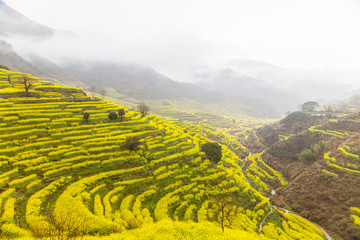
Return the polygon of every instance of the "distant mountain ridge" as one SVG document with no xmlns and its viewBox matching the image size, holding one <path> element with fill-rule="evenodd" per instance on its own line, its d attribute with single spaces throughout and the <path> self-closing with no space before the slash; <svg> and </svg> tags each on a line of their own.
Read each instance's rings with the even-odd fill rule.
<svg viewBox="0 0 360 240">
<path fill-rule="evenodd" d="M 278 110 L 278 112 L 284 114 L 285 112 L 294 110 L 298 104 L 306 100 L 293 93 L 273 87 L 261 80 L 251 77 L 228 66 L 222 66 L 220 65 L 213 69 L 210 69 L 201 73 L 197 74 L 198 85 L 209 91 L 218 91 L 227 96 L 236 97 L 248 97 L 261 99 L 268 103 Z M 250 65 L 254 66 L 255 61 L 251 61 Z"/>
<path fill-rule="evenodd" d="M 43 39 L 52 37 L 56 31 L 51 28 L 37 23 L 15 10 L 10 7 L 0 0 L 0 31 L 4 34 L 9 37 L 19 36 L 23 36 L 30 37 L 36 39 Z"/>
<path fill-rule="evenodd" d="M 64 68 L 68 72 L 75 76 L 83 82 L 90 86 L 95 85 L 103 87 L 113 88 L 120 93 L 130 97 L 144 100 L 151 99 L 200 98 L 204 96 L 205 91 L 197 86 L 192 84 L 176 82 L 165 76 L 157 72 L 153 69 L 147 66 L 143 66 L 138 64 L 109 62 L 89 62 L 87 63 L 75 61 L 76 62 L 68 61 Z"/>
<path fill-rule="evenodd" d="M 6 41 L 1 43 L 0 64 L 7 65 L 14 71 L 28 72 L 38 76 L 54 78 L 67 83 L 71 83 L 89 90 L 92 85 L 98 85 L 98 89 L 105 88 L 111 88 L 121 95 L 139 100 L 180 99 L 188 99 L 205 102 L 214 102 L 227 108 L 236 114 L 248 114 L 258 117 L 279 117 L 289 111 L 295 110 L 298 105 L 310 99 L 307 97 L 326 92 L 327 97 L 337 91 L 341 92 L 347 85 L 335 86 L 314 81 L 303 82 L 299 86 L 297 80 L 289 81 L 294 73 L 289 74 L 289 70 L 267 63 L 248 59 L 236 59 L 223 64 L 219 64 L 196 73 L 198 84 L 190 84 L 175 81 L 149 67 L 134 63 L 104 62 L 93 60 L 85 61 L 76 59 L 66 62 L 61 66 L 40 55 L 29 46 L 29 52 L 25 54 L 16 52 L 11 48 L 12 38 L 20 37 L 24 39 L 26 47 L 27 40 L 32 41 L 36 40 L 51 41 L 63 32 L 37 23 L 8 6 L 0 0 L 0 39 Z M 325 98 L 319 95 L 319 99 Z"/>
<path fill-rule="evenodd" d="M 285 68 L 259 61 L 248 59 L 235 59 L 225 63 L 219 64 L 209 68 L 211 69 L 224 68 L 229 68 L 238 73 L 244 74 L 260 81 L 265 82 L 273 87 L 292 94 L 307 100 L 317 100 L 319 99 L 330 100 L 331 103 L 333 99 L 342 99 L 344 95 L 350 98 L 349 92 L 356 89 L 360 88 L 358 79 L 360 79 L 360 71 L 342 71 L 325 68 L 305 69 Z"/>
</svg>

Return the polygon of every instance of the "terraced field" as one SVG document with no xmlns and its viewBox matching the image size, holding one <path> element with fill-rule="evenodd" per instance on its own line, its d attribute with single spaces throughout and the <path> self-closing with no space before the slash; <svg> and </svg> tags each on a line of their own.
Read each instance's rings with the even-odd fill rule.
<svg viewBox="0 0 360 240">
<path fill-rule="evenodd" d="M 273 185 L 277 182 L 267 181 L 268 177 L 262 180 L 277 190 L 276 194 L 271 199 L 275 205 L 293 211 L 325 228 L 336 239 L 359 239 L 360 233 L 358 214 L 357 210 L 360 206 L 360 177 L 360 150 L 359 146 L 360 140 L 360 113 L 350 114 L 339 119 L 332 119 L 313 117 L 304 113 L 297 112 L 280 121 L 264 127 L 256 132 L 260 137 L 257 141 L 262 141 L 262 145 L 254 146 L 253 141 L 245 145 L 253 149 L 264 148 L 265 150 L 261 157 L 264 162 L 284 175 L 289 184 Z M 263 166 L 255 154 L 259 167 Z M 262 174 L 255 173 L 259 178 Z M 257 138 L 251 135 L 252 140 Z"/>
<path fill-rule="evenodd" d="M 86 236 L 90 239 L 98 239 L 101 235 L 106 239 L 127 239 L 131 237 L 138 239 L 173 239 L 181 234 L 192 239 L 240 239 L 320 239 L 324 239 L 320 231 L 310 223 L 285 213 L 277 213 L 273 221 L 267 221 L 263 228 L 263 234 L 259 234 L 259 226 L 266 214 L 271 211 L 268 199 L 248 183 L 242 172 L 243 161 L 231 148 L 237 151 L 245 151 L 244 147 L 225 135 L 222 138 L 222 160 L 216 165 L 207 159 L 199 146 L 210 141 L 206 133 L 196 130 L 190 131 L 152 115 L 143 116 L 138 113 L 99 98 L 86 96 L 80 88 L 65 87 L 19 73 L 0 70 L 0 166 L 1 237 L 6 238 L 18 238 L 67 239 Z M 232 199 L 230 206 L 238 209 L 225 224 L 230 226 L 223 233 L 220 229 L 222 212 L 215 209 L 217 195 Z M 109 114 L 122 108 L 126 111 L 123 119 L 109 120 Z M 140 140 L 138 148 L 131 149 L 126 145 L 132 139 Z M 28 98 L 24 87 L 25 76 L 31 84 Z M 281 178 L 272 172 L 273 177 Z M 87 112 L 90 118 L 85 118 Z"/>
</svg>

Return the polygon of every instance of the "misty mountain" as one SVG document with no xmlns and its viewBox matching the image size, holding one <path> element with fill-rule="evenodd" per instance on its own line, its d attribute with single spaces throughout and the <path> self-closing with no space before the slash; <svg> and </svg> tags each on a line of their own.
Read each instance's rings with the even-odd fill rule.
<svg viewBox="0 0 360 240">
<path fill-rule="evenodd" d="M 36 38 L 40 39 L 52 37 L 55 32 L 55 30 L 51 28 L 37 23 L 33 21 L 27 17 L 13 9 L 0 0 L 0 31 L 4 33 L 8 36 L 24 36 Z"/>
<path fill-rule="evenodd" d="M 210 103 L 215 105 L 235 114 L 247 114 L 257 117 L 278 117 L 283 113 L 263 99 L 253 96 L 232 96 L 226 95 L 216 90 L 212 91 L 204 90 L 203 88 L 193 84 L 178 82 L 171 79 L 159 73 L 150 67 L 133 63 L 97 62 L 89 62 L 85 63 L 77 61 L 69 61 L 63 66 L 66 71 L 74 76 L 89 87 L 95 86 L 98 91 L 103 88 L 111 88 L 124 96 L 133 98 L 139 100 L 188 100 L 197 101 L 200 105 Z"/>
<path fill-rule="evenodd" d="M 295 93 L 304 99 L 309 100 L 316 100 L 320 99 L 333 101 L 333 99 L 341 99 L 346 95 L 347 97 L 352 96 L 347 94 L 350 90 L 358 89 L 360 85 L 355 86 L 355 85 L 349 83 L 359 82 L 360 76 L 360 72 L 341 71 L 326 69 L 312 69 L 308 70 L 302 69 L 289 69 L 258 61 L 246 59 L 237 59 L 218 65 L 223 68 L 230 68 L 238 73 L 244 74 L 267 83 L 268 84 L 283 91 Z"/>
<path fill-rule="evenodd" d="M 30 38 L 36 40 L 41 40 L 48 39 L 52 37 L 56 34 L 70 36 L 74 36 L 73 32 L 56 30 L 44 25 L 38 23 L 25 16 L 17 11 L 10 7 L 1 0 L 0 1 L 0 37 L 4 38 L 19 37 L 25 37 Z"/>
<path fill-rule="evenodd" d="M 287 111 L 294 110 L 304 99 L 294 94 L 274 87 L 262 81 L 242 73 L 233 68 L 217 66 L 215 69 L 210 69 L 197 74 L 198 84 L 207 90 L 214 91 L 218 91 L 230 97 L 248 97 L 260 99 L 264 102 L 266 102 L 280 113 L 284 114 Z M 256 67 L 254 64 L 250 65 L 247 66 Z"/>
<path fill-rule="evenodd" d="M 95 85 L 97 89 L 104 88 L 113 88 L 118 92 L 132 98 L 148 100 L 146 99 L 171 99 L 192 98 L 199 99 L 205 96 L 205 91 L 199 87 L 193 84 L 176 82 L 165 76 L 157 72 L 150 67 L 132 63 L 99 62 L 84 63 L 73 61 L 68 61 L 64 66 L 65 70 L 89 86 Z"/>
<path fill-rule="evenodd" d="M 103 88 L 111 88 L 121 96 L 143 100 L 155 100 L 160 99 L 177 100 L 188 99 L 197 101 L 203 104 L 211 103 L 227 109 L 236 114 L 247 114 L 258 117 L 278 117 L 290 108 L 281 104 L 268 101 L 278 95 L 287 98 L 284 93 L 262 82 L 247 76 L 225 71 L 215 78 L 213 84 L 205 83 L 200 86 L 194 84 L 178 82 L 171 79 L 156 71 L 150 67 L 134 63 L 118 62 L 108 62 L 93 60 L 84 61 L 76 60 L 61 60 L 62 65 L 60 66 L 35 52 L 29 47 L 19 56 L 8 43 L 2 42 L 0 49 L 0 63 L 15 71 L 27 72 L 40 77 L 55 78 L 69 85 L 81 86 L 88 89 L 94 85 L 98 91 Z M 0 0 L 0 33 L 10 38 L 4 38 L 11 42 L 12 37 L 22 36 L 26 47 L 27 39 L 36 39 L 52 41 L 53 37 L 58 31 L 35 22 L 8 6 Z M 259 64 L 255 61 L 251 63 L 247 61 L 247 67 L 255 68 Z M 230 64 L 245 64 L 245 62 L 235 61 Z M 262 68 L 274 67 L 263 63 Z M 286 99 L 285 103 L 291 103 L 290 99 Z"/>
<path fill-rule="evenodd" d="M 25 58 L 21 56 L 15 52 L 10 44 L 4 41 L 0 40 L 0 64 L 4 65 L 8 67 L 13 71 L 29 73 L 36 76 L 44 78 L 53 78 L 61 81 L 68 84 L 80 86 L 80 82 L 74 77 L 66 72 L 60 67 L 54 63 L 47 59 L 38 55 L 29 55 Z"/>
<path fill-rule="evenodd" d="M 24 59 L 15 52 L 10 44 L 4 41 L 0 40 L 0 64 L 8 67 L 13 71 L 19 71 L 27 73 L 31 73 L 33 75 L 38 76 L 42 76 L 44 75 L 42 71 L 38 68 L 29 62 Z"/>
<path fill-rule="evenodd" d="M 31 64 L 39 69 L 43 72 L 43 77 L 53 78 L 67 84 L 74 85 L 79 86 L 77 87 L 83 86 L 79 80 L 75 77 L 67 72 L 59 66 L 53 62 L 49 60 L 44 57 L 37 54 L 30 54 L 26 56 L 26 60 L 30 62 Z"/>
<path fill-rule="evenodd" d="M 280 69 L 280 67 L 276 66 L 275 65 L 259 61 L 248 59 L 236 59 L 228 61 L 225 65 L 230 66 L 234 68 L 236 68 L 240 70 L 248 75 L 252 76 L 251 71 L 255 73 L 262 71 L 272 70 L 276 69 Z"/>
</svg>

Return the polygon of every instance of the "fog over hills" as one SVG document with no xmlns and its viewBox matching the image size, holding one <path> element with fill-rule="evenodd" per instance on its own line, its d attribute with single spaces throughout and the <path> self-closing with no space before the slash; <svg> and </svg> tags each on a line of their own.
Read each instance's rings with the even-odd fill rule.
<svg viewBox="0 0 360 240">
<path fill-rule="evenodd" d="M 39 40 L 41 39 L 48 38 L 54 36 L 55 30 L 51 28 L 37 23 L 33 21 L 27 17 L 13 9 L 0 0 L 0 32 L 9 37 L 20 36 L 24 36 L 34 38 Z"/>
<path fill-rule="evenodd" d="M 203 82 L 207 76 L 215 77 L 210 72 L 215 72 L 224 70 L 231 71 L 232 75 L 236 75 L 244 81 L 251 78 L 253 83 L 256 82 L 260 85 L 260 93 L 262 87 L 270 87 L 274 89 L 282 90 L 285 98 L 289 94 L 298 100 L 305 100 L 310 99 L 324 102 L 324 104 L 332 103 L 338 99 L 342 99 L 352 95 L 351 91 L 358 89 L 360 85 L 356 80 L 360 78 L 360 72 L 352 71 L 337 71 L 329 69 L 290 69 L 276 66 L 271 64 L 249 59 L 236 59 L 228 62 L 219 64 L 212 67 L 202 68 L 193 70 L 198 82 Z M 248 92 L 245 84 L 244 92 Z M 239 89 L 237 91 L 241 92 L 243 90 Z M 224 76 L 226 80 L 228 78 Z M 254 91 L 252 94 L 256 94 Z M 279 91 L 277 94 L 281 94 Z"/>
<path fill-rule="evenodd" d="M 151 99 L 167 99 L 190 98 L 201 98 L 205 96 L 205 91 L 199 87 L 193 84 L 176 82 L 165 76 L 157 72 L 150 67 L 131 63 L 107 62 L 82 62 L 69 60 L 64 66 L 64 70 L 73 75 L 83 82 L 91 86 L 95 86 L 98 88 L 113 88 L 118 92 L 127 96 L 134 98 L 146 100 Z"/>
<path fill-rule="evenodd" d="M 113 55 L 109 54 L 109 48 L 114 47 L 103 43 L 93 48 L 89 48 L 97 36 L 84 39 L 68 31 L 62 31 L 37 23 L 4 3 L 0 0 L 0 38 L 4 40 L 2 50 L 2 63 L 16 70 L 75 83 L 89 89 L 93 85 L 100 85 L 107 88 L 114 88 L 118 93 L 132 98 L 143 99 L 164 99 L 185 98 L 221 102 L 225 104 L 241 105 L 235 109 L 244 109 L 253 108 L 260 112 L 268 112 L 263 116 L 280 116 L 289 111 L 294 111 L 299 104 L 309 100 L 316 100 L 322 105 L 331 104 L 351 96 L 360 87 L 356 80 L 360 78 L 360 72 L 338 71 L 327 69 L 298 69 L 281 67 L 266 62 L 243 58 L 238 58 L 214 65 L 190 63 L 194 64 L 190 70 L 182 70 L 182 77 L 174 78 L 166 76 L 151 62 L 138 64 L 133 58 L 126 59 L 127 55 L 116 57 L 118 50 L 114 49 Z M 103 48 L 103 55 L 87 57 Z M 12 55 L 7 59 L 3 57 Z M 185 84 L 180 81 L 190 82 Z M 134 56 L 139 54 L 135 51 Z"/>
<path fill-rule="evenodd" d="M 276 106 L 280 111 L 285 112 L 296 108 L 298 104 L 306 99 L 295 93 L 294 93 L 274 87 L 264 81 L 248 76 L 237 69 L 229 66 L 223 66 L 219 65 L 214 69 L 204 70 L 196 75 L 198 79 L 198 84 L 208 90 L 221 92 L 229 96 L 236 97 L 244 96 L 263 99 L 272 105 Z M 244 63 L 251 63 L 255 61 L 248 61 L 243 60 Z"/>
<path fill-rule="evenodd" d="M 2 63 L 9 66 L 12 70 L 27 72 L 40 76 L 54 78 L 68 83 L 71 82 L 77 86 L 83 86 L 88 89 L 92 86 L 96 87 L 99 92 L 103 88 L 112 88 L 121 95 L 141 100 L 158 99 L 189 99 L 198 101 L 221 104 L 225 105 L 235 113 L 244 113 L 256 116 L 277 117 L 293 108 L 294 104 L 290 105 L 280 106 L 279 101 L 275 101 L 265 104 L 265 97 L 272 95 L 266 93 L 268 89 L 274 90 L 271 86 L 261 87 L 264 84 L 255 79 L 251 80 L 257 84 L 251 83 L 248 88 L 240 87 L 246 90 L 234 95 L 227 90 L 232 87 L 228 85 L 232 82 L 226 80 L 227 76 L 218 76 L 225 80 L 221 83 L 222 88 L 212 87 L 207 81 L 211 78 L 206 78 L 203 83 L 197 84 L 183 83 L 175 81 L 148 66 L 140 64 L 113 60 L 105 61 L 93 59 L 85 60 L 80 56 L 77 58 L 73 56 L 57 59 L 58 63 L 51 61 L 47 57 L 40 54 L 36 47 L 42 46 L 38 43 L 34 44 L 34 49 L 30 46 L 26 47 L 26 43 L 40 38 L 46 45 L 50 42 L 55 42 L 62 48 L 61 43 L 58 39 L 57 30 L 52 29 L 36 23 L 28 18 L 19 13 L 2 2 L 0 9 L 5 13 L 1 18 L 8 23 L 0 30 L 5 31 L 8 37 L 3 38 L 14 45 L 14 47 L 3 41 L 3 57 L 6 51 L 12 54 L 5 54 L 10 57 L 1 59 Z M 256 95 L 241 94 L 256 88 L 264 88 L 263 91 L 258 90 Z M 244 82 L 239 82 L 238 84 L 244 84 Z M 28 31 L 25 29 L 34 29 Z"/>
<path fill-rule="evenodd" d="M 10 44 L 4 41 L 0 40 L 0 62 L 10 68 L 13 69 L 19 70 L 33 74 L 42 75 L 42 71 L 29 62 L 25 60 L 15 52 Z"/>
<path fill-rule="evenodd" d="M 360 32 L 356 29 L 360 23 L 360 2 L 353 0 L 336 1 L 238 0 L 219 1 L 115 0 L 100 1 L 94 0 L 0 0 L 0 220 L 0 238 L 43 239 L 180 239 L 276 239 L 349 240 L 360 239 L 360 134 Z"/>
</svg>

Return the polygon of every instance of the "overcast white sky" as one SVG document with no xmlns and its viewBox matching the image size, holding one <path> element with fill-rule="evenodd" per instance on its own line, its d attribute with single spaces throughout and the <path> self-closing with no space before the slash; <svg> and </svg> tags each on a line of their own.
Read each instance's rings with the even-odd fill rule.
<svg viewBox="0 0 360 240">
<path fill-rule="evenodd" d="M 68 51 L 77 51 L 89 57 L 114 56 L 120 59 L 145 63 L 163 72 L 173 76 L 194 66 L 219 63 L 238 58 L 248 58 L 262 61 L 285 67 L 300 68 L 324 68 L 348 70 L 360 70 L 360 0 L 217 0 L 98 0 L 3 0 L 10 6 L 39 23 L 58 29 L 74 31 L 83 41 L 80 47 L 69 46 Z"/>
</svg>

